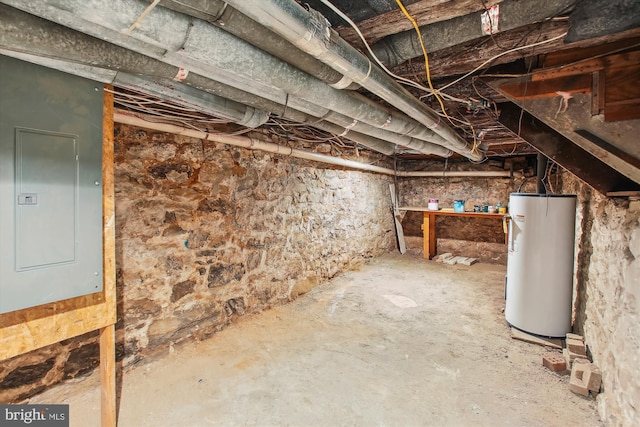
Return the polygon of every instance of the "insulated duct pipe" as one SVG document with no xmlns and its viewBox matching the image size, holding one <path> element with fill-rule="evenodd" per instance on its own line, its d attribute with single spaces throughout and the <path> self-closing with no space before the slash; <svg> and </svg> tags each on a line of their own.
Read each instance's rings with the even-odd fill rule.
<svg viewBox="0 0 640 427">
<path fill-rule="evenodd" d="M 6 50 L 0 48 L 0 53 L 15 58 L 93 80 L 143 92 L 190 107 L 195 107 L 202 111 L 234 122 L 245 126 L 252 127 L 263 124 L 268 114 L 243 105 L 239 105 L 243 110 L 234 107 L 236 103 L 199 90 L 170 81 L 154 81 L 135 75 L 85 65 Z M 391 155 L 395 153 L 394 145 L 386 141 L 351 130 L 347 132 L 344 128 L 329 122 L 307 116 L 303 113 L 290 109 L 283 117 L 302 123 L 308 124 L 336 135 L 345 134 L 344 137 L 365 147 L 386 155 Z M 426 153 L 448 157 L 451 153 L 439 146 L 434 146 L 433 149 L 425 149 Z"/>
<path fill-rule="evenodd" d="M 424 154 L 436 155 L 444 158 L 452 156 L 452 151 L 438 145 L 396 134 L 369 126 L 333 112 L 329 112 L 324 116 L 325 120 L 278 104 L 252 94 L 244 93 L 238 94 L 239 90 L 224 85 L 209 81 L 206 85 L 211 88 L 213 83 L 217 92 L 222 92 L 229 98 L 236 99 L 241 98 L 243 104 L 250 105 L 247 109 L 254 110 L 251 107 L 267 110 L 280 117 L 317 128 L 336 135 L 340 135 L 363 146 L 387 155 L 393 155 L 396 150 L 392 142 L 405 146 L 409 146 Z M 141 79 L 135 79 L 139 82 L 135 87 L 143 91 L 155 92 L 158 86 L 166 97 L 176 93 L 182 93 L 185 85 L 168 80 L 160 81 L 149 81 Z M 129 75 L 125 78 L 120 72 L 117 79 L 118 84 L 130 84 L 134 76 Z M 209 94 L 207 88 L 205 93 Z"/>
<path fill-rule="evenodd" d="M 444 21 L 431 23 L 420 27 L 423 41 L 429 52 L 433 52 L 486 36 L 482 31 L 481 16 L 484 11 L 479 1 L 479 12 L 461 16 Z M 505 0 L 499 3 L 499 28 L 501 32 L 538 22 L 570 10 L 577 0 L 555 0 L 537 1 Z M 424 56 L 416 33 L 413 29 L 385 37 L 371 46 L 373 53 L 388 67 L 394 67 L 410 59 Z"/>
<path fill-rule="evenodd" d="M 196 107 L 202 111 L 247 126 L 249 120 L 237 119 L 236 110 L 229 107 L 228 103 L 238 104 L 216 96 L 187 86 L 182 87 L 178 90 L 172 87 L 175 83 L 168 81 L 158 83 L 135 75 L 79 64 L 17 52 L 0 49 L 1 54 L 93 80 L 143 92 L 174 101 L 185 106 Z M 395 151 L 394 146 L 388 142 L 356 132 L 350 132 L 347 138 L 363 146 L 387 155 L 392 155 Z M 344 131 L 341 127 L 328 122 L 320 122 L 318 127 L 334 134 L 339 134 Z M 268 117 L 267 113 L 256 115 L 254 108 L 243 106 L 249 118 Z M 189 94 L 193 90 L 196 94 Z"/>
<path fill-rule="evenodd" d="M 239 124 L 252 127 L 262 124 L 268 115 L 257 110 L 268 111 L 285 118 L 310 125 L 338 135 L 345 133 L 347 138 L 376 151 L 389 155 L 395 153 L 394 143 L 413 148 L 423 153 L 447 157 L 453 153 L 441 146 L 397 134 L 359 122 L 355 123 L 352 118 L 300 101 L 300 106 L 304 105 L 306 113 L 206 78 L 194 73 L 187 74 L 182 83 L 170 81 L 180 70 L 176 67 L 37 17 L 5 5 L 0 4 L 0 46 L 8 50 L 4 54 L 90 79 L 149 92 L 178 103 L 184 103 L 189 98 L 201 99 L 205 96 L 194 91 L 189 86 L 226 99 L 221 101 L 214 98 L 204 104 L 190 101 L 191 105 L 198 105 L 205 112 L 231 119 Z M 212 109 L 217 105 L 233 108 L 233 112 Z M 231 99 L 254 108 L 253 115 L 242 105 L 235 104 Z M 139 76 L 133 86 L 131 73 Z M 36 56 L 18 54 L 18 52 L 27 52 Z"/>
<path fill-rule="evenodd" d="M 301 49 L 315 57 L 351 79 L 443 137 L 445 141 L 442 145 L 475 161 L 484 160 L 484 154 L 475 149 L 463 138 L 443 122 L 440 116 L 417 99 L 376 65 L 332 31 L 328 20 L 318 12 L 312 9 L 307 10 L 292 0 L 227 0 L 237 9 L 251 18 L 275 32 Z"/>
<path fill-rule="evenodd" d="M 201 19 L 219 27 L 284 61 L 296 67 L 314 77 L 338 89 L 348 88 L 355 89 L 358 85 L 352 85 L 352 81 L 325 64 L 298 49 L 293 45 L 233 8 L 223 1 L 217 0 L 161 0 L 159 5 L 172 10 Z"/>
<path fill-rule="evenodd" d="M 172 89 L 169 82 L 162 83 L 155 82 L 139 76 L 67 61 L 7 50 L 0 47 L 0 55 L 4 55 L 42 66 L 96 81 L 149 94 L 158 98 L 171 101 L 184 107 L 191 108 L 210 115 L 251 128 L 255 128 L 265 124 L 269 117 L 269 113 L 199 90 L 186 86 L 178 90 Z"/>
<path fill-rule="evenodd" d="M 451 172 L 439 171 L 395 171 L 391 169 L 359 162 L 306 151 L 259 140 L 245 136 L 236 136 L 220 134 L 212 134 L 169 124 L 150 122 L 138 117 L 118 111 L 114 115 L 114 121 L 123 124 L 155 130 L 168 133 L 201 139 L 235 146 L 247 149 L 257 150 L 340 166 L 352 169 L 362 170 L 387 175 L 405 177 L 511 177 L 511 173 L 507 171 L 455 171 Z"/>
<path fill-rule="evenodd" d="M 127 30 L 144 10 L 147 4 L 139 1 L 118 1 L 116 5 L 104 0 L 45 0 L 37 2 L 25 2 L 18 0 L 2 0 L 2 2 L 33 14 L 95 36 L 178 67 L 182 67 L 206 77 L 255 94 L 299 110 L 296 103 L 301 98 L 310 103 L 332 110 L 379 128 L 441 145 L 446 145 L 444 139 L 416 121 L 387 109 L 360 95 L 331 88 L 318 80 L 223 31 L 203 21 L 162 8 L 157 7 L 148 13 L 138 28 L 132 30 L 129 37 Z"/>
</svg>

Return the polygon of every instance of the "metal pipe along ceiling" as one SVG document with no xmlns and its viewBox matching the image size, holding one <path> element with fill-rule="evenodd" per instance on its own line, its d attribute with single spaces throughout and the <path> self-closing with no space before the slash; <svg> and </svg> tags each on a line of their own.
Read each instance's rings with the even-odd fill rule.
<svg viewBox="0 0 640 427">
<path fill-rule="evenodd" d="M 5 3 L 27 12 L 78 30 L 178 67 L 184 67 L 203 76 L 252 93 L 256 93 L 267 99 L 304 111 L 299 105 L 301 99 L 322 109 L 329 109 L 373 126 L 404 135 L 446 146 L 444 138 L 407 116 L 387 109 L 360 95 L 335 89 L 233 36 L 203 21 L 160 7 L 154 8 L 128 36 L 121 31 L 135 22 L 147 6 L 144 2 L 134 0 L 109 2 L 105 0 L 47 0 L 36 2 L 24 2 L 17 0 L 1 0 Z"/>
<path fill-rule="evenodd" d="M 208 22 L 221 28 L 263 50 L 273 55 L 309 74 L 338 89 L 345 88 L 356 88 L 358 85 L 351 85 L 352 81 L 330 67 L 311 56 L 302 52 L 276 34 L 252 20 L 245 15 L 240 13 L 225 2 L 220 0 L 162 0 L 159 4 L 164 7 Z"/>
<path fill-rule="evenodd" d="M 340 91 L 330 87 L 287 64 L 204 22 L 158 7 L 152 10 L 132 33 L 136 38 L 125 35 L 120 29 L 129 27 L 131 22 L 137 22 L 137 17 L 144 9 L 145 3 L 130 1 L 118 6 L 119 14 L 111 14 L 112 5 L 103 1 L 53 0 L 23 3 L 16 0 L 4 0 L 30 13 L 77 29 L 176 66 L 184 66 L 207 77 L 260 95 L 279 103 L 321 117 L 329 112 L 328 108 L 370 125 L 425 141 L 445 145 L 442 138 L 417 122 L 405 116 L 388 110 L 360 95 Z M 450 154 L 449 150 L 437 149 L 432 145 L 409 138 L 404 145 L 425 153 L 434 153 L 446 156 Z M 312 111 L 302 107 L 316 106 Z"/>
<path fill-rule="evenodd" d="M 5 5 L 0 4 L 0 14 L 7 19 L 0 20 L 0 53 L 80 76 L 127 88 L 140 90 L 182 104 L 198 107 L 204 112 L 229 119 L 239 124 L 251 127 L 262 125 L 268 116 L 267 111 L 294 121 L 311 125 L 335 134 L 345 133 L 345 128 L 352 128 L 345 137 L 368 148 L 389 155 L 395 152 L 394 143 L 414 148 L 424 153 L 447 157 L 451 155 L 451 151 L 441 146 L 414 139 L 358 122 L 354 127 L 352 118 L 307 104 L 308 110 L 317 115 L 309 115 L 292 108 L 206 78 L 194 73 L 189 73 L 181 84 L 170 80 L 178 72 L 178 68 L 45 20 Z"/>
<path fill-rule="evenodd" d="M 330 30 L 330 24 L 322 15 L 311 9 L 307 10 L 292 0 L 228 0 L 234 7 L 295 45 L 351 79 L 443 137 L 445 141 L 443 145 L 473 160 L 482 160 L 484 155 L 472 147 L 459 135 L 442 121 L 440 116 L 413 96 L 366 57 Z"/>
</svg>

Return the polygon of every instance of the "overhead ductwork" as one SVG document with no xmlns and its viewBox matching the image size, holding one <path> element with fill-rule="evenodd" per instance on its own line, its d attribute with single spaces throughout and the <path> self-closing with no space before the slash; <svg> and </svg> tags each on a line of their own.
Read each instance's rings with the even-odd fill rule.
<svg viewBox="0 0 640 427">
<path fill-rule="evenodd" d="M 293 45 L 266 28 L 258 24 L 223 1 L 219 0 L 161 0 L 159 5 L 178 12 L 201 19 L 219 27 L 245 41 L 296 67 L 314 77 L 338 89 L 348 88 L 355 89 L 358 85 L 352 85 L 352 81 L 325 64 L 297 49 Z"/>
<path fill-rule="evenodd" d="M 310 54 L 339 72 L 349 77 L 355 82 L 378 96 L 439 135 L 444 139 L 443 145 L 473 160 L 482 160 L 485 156 L 472 146 L 445 123 L 439 115 L 417 99 L 370 60 L 337 35 L 330 27 L 330 23 L 318 12 L 312 9 L 305 9 L 293 0 L 230 0 L 227 2 L 243 13 L 281 36 L 305 52 Z"/>
<path fill-rule="evenodd" d="M 4 54 L 84 77 L 120 86 L 144 91 L 184 105 L 197 106 L 204 112 L 229 119 L 243 125 L 253 127 L 265 122 L 269 112 L 296 122 L 305 123 L 335 134 L 346 134 L 347 138 L 373 150 L 389 155 L 395 152 L 394 142 L 424 153 L 447 157 L 451 155 L 451 151 L 441 146 L 397 134 L 359 122 L 355 122 L 352 118 L 306 103 L 304 107 L 314 115 L 310 115 L 292 108 L 206 78 L 194 73 L 189 73 L 181 84 L 170 80 L 180 70 L 173 66 L 56 24 L 4 5 L 0 5 L 0 46 Z"/>
<path fill-rule="evenodd" d="M 416 121 L 396 112 L 388 110 L 360 95 L 331 88 L 322 82 L 221 30 L 201 20 L 159 7 L 149 12 L 139 26 L 130 32 L 127 30 L 145 10 L 146 3 L 138 1 L 119 2 L 67 0 L 49 0 L 25 3 L 15 0 L 4 0 L 3 2 L 30 13 L 95 36 L 178 67 L 182 67 L 206 77 L 252 93 L 257 93 L 270 100 L 304 112 L 303 105 L 313 104 L 322 109 L 330 109 L 357 120 L 382 129 L 441 145 L 447 145 L 444 139 Z"/>
</svg>

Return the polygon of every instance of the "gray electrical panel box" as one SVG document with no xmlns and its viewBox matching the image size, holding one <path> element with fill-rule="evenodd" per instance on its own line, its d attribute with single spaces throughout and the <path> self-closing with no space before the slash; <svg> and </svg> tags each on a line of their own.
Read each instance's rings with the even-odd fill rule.
<svg viewBox="0 0 640 427">
<path fill-rule="evenodd" d="M 102 291 L 103 280 L 102 233 L 102 128 L 103 94 L 102 84 L 15 59 L 0 55 L 0 69 L 3 77 L 0 81 L 0 313 L 12 311 Z"/>
</svg>

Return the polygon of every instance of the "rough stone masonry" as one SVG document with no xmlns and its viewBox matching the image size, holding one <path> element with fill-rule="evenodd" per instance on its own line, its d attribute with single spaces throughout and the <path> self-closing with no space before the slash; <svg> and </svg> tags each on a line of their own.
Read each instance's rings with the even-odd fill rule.
<svg viewBox="0 0 640 427">
<path fill-rule="evenodd" d="M 565 171 L 563 178 L 563 194 L 578 194 L 578 204 L 576 226 L 576 283 L 574 332 L 583 333 L 594 362 L 601 370 L 603 392 L 598 395 L 599 412 L 607 425 L 616 426 L 640 425 L 640 350 L 640 246 L 640 201 L 607 198 L 593 190 Z"/>
<path fill-rule="evenodd" d="M 365 260 L 394 248 L 395 238 L 388 185 L 392 178 L 375 174 L 335 169 L 329 166 L 276 155 L 230 147 L 215 143 L 124 126 L 115 126 L 116 253 L 118 304 L 117 357 L 125 366 L 134 363 L 152 351 L 166 348 L 185 339 L 202 339 L 210 336 L 237 317 L 288 301 L 341 271 L 356 267 Z M 0 402 L 17 402 L 56 382 L 88 373 L 98 365 L 97 334 L 90 334 L 44 348 L 0 363 Z M 328 151 L 332 147 L 320 145 L 307 147 Z M 363 161 L 374 161 L 362 152 Z"/>
</svg>

